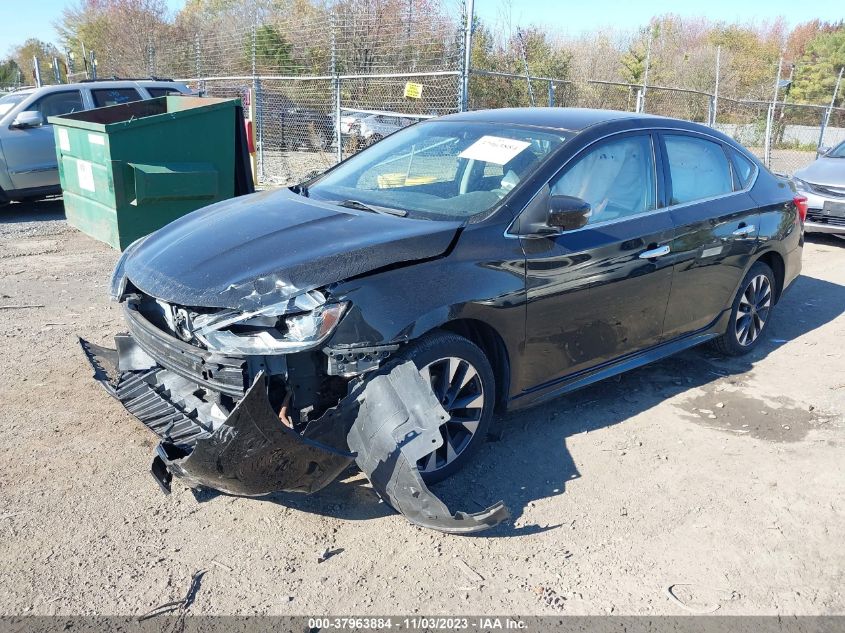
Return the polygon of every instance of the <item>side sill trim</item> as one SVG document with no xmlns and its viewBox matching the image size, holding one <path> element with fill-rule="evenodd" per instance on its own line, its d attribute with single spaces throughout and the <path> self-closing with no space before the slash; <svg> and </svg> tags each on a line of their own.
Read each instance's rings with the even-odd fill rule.
<svg viewBox="0 0 845 633">
<path fill-rule="evenodd" d="M 722 322 L 730 312 L 726 309 L 717 318 L 714 323 L 699 331 L 617 359 L 596 367 L 563 377 L 559 380 L 532 388 L 512 397 L 508 402 L 508 410 L 515 410 L 550 400 L 608 378 L 665 358 L 708 341 L 720 335 L 722 329 Z"/>
</svg>

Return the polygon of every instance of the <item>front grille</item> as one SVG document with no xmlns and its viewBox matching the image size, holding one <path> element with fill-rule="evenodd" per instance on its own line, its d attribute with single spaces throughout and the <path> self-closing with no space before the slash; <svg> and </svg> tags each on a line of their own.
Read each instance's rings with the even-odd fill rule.
<svg viewBox="0 0 845 633">
<path fill-rule="evenodd" d="M 811 183 L 807 183 L 811 191 L 819 195 L 828 197 L 845 198 L 845 187 L 827 186 Z"/>
<path fill-rule="evenodd" d="M 832 216 L 827 216 L 820 212 L 810 210 L 807 215 L 807 221 L 813 222 L 819 224 L 826 224 L 839 227 L 845 227 L 845 218 L 834 217 Z"/>
<path fill-rule="evenodd" d="M 185 342 L 167 333 L 149 321 L 131 302 L 126 302 L 124 314 L 132 336 L 140 347 L 160 365 L 213 391 L 239 398 L 245 394 L 245 359 L 240 357 L 231 357 L 211 352 Z"/>
</svg>

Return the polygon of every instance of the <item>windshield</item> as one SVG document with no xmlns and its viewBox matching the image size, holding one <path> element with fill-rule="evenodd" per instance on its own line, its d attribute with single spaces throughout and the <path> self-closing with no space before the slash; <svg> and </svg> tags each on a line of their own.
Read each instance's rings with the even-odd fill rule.
<svg viewBox="0 0 845 633">
<path fill-rule="evenodd" d="M 481 123 L 431 121 L 412 126 L 396 133 L 350 159 L 308 188 L 306 194 L 317 199 L 341 204 L 351 202 L 367 205 L 374 209 L 400 209 L 410 216 L 431 219 L 466 219 L 485 212 L 497 205 L 548 156 L 572 136 L 565 132 Z"/>
<path fill-rule="evenodd" d="M 845 158 L 845 142 L 842 142 L 827 153 L 826 157 L 841 158 Z"/>
<path fill-rule="evenodd" d="M 12 93 L 0 98 L 0 117 L 4 116 L 7 113 L 16 105 L 25 99 L 31 93 Z"/>
</svg>

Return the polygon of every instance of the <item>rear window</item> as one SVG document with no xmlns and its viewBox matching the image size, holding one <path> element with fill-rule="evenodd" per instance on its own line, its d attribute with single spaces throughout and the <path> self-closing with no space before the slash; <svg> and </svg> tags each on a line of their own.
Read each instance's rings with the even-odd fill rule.
<svg viewBox="0 0 845 633">
<path fill-rule="evenodd" d="M 146 90 L 150 94 L 151 98 L 156 98 L 165 96 L 170 95 L 178 95 L 182 94 L 178 89 L 169 87 L 147 87 Z"/>
<path fill-rule="evenodd" d="M 95 107 L 102 107 L 122 104 L 135 101 L 142 100 L 138 92 L 133 88 L 105 88 L 103 89 L 92 89 L 92 96 L 94 101 Z"/>
</svg>

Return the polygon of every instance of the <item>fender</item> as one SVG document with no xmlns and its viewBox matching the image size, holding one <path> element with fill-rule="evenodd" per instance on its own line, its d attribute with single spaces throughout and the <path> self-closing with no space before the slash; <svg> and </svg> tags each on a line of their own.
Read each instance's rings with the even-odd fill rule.
<svg viewBox="0 0 845 633">
<path fill-rule="evenodd" d="M 491 225 L 470 225 L 460 234 L 460 248 L 456 248 L 446 257 L 404 267 L 400 270 L 389 270 L 332 285 L 328 290 L 335 299 L 351 302 L 348 311 L 327 344 L 334 348 L 384 345 L 409 342 L 440 326 L 459 319 L 471 319 L 482 322 L 497 332 L 506 347 L 511 375 L 515 375 L 522 357 L 520 350 L 524 344 L 526 307 L 524 256 L 518 240 L 507 240 L 510 250 L 502 254 L 502 234 L 506 224 L 495 223 Z"/>
<path fill-rule="evenodd" d="M 757 261 L 776 255 L 780 260 L 782 270 L 774 270 L 777 277 L 778 287 L 775 302 L 779 301 L 783 293 L 801 272 L 801 259 L 800 252 L 803 248 L 804 240 L 804 232 L 794 203 L 790 200 L 784 203 L 774 204 L 761 208 L 759 217 L 760 227 L 758 237 L 758 247 L 743 273 L 743 278 Z M 739 286 L 737 286 L 731 298 L 731 304 Z"/>
</svg>

